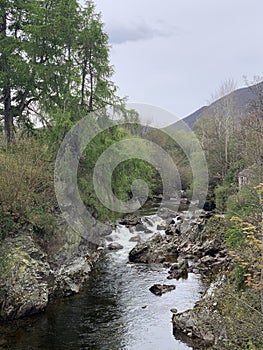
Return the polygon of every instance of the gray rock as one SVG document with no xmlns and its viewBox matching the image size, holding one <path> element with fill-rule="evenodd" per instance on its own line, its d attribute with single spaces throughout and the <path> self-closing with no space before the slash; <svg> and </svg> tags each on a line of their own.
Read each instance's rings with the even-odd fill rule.
<svg viewBox="0 0 263 350">
<path fill-rule="evenodd" d="M 218 283 L 214 283 L 207 291 L 202 298 L 202 300 L 196 303 L 196 304 L 192 310 L 188 310 L 182 313 L 178 313 L 173 315 L 172 319 L 173 327 L 173 333 L 176 335 L 181 332 L 191 338 L 198 339 L 205 345 L 219 344 L 220 340 L 227 339 L 227 332 L 225 326 L 225 322 L 223 317 L 216 309 L 217 303 L 213 302 L 214 297 L 217 292 L 220 298 L 220 288 L 223 288 Z"/>
<path fill-rule="evenodd" d="M 153 232 L 153 231 L 149 229 L 145 229 L 144 233 L 147 234 L 152 234 Z"/>
<path fill-rule="evenodd" d="M 185 259 L 179 263 L 175 264 L 173 264 L 168 272 L 169 274 L 168 279 L 178 279 L 182 278 L 186 279 L 188 276 L 188 272 L 189 266 L 188 261 L 189 260 Z"/>
<path fill-rule="evenodd" d="M 126 216 L 122 219 L 121 219 L 119 223 L 123 225 L 130 226 L 134 226 L 138 224 L 141 224 L 142 223 L 141 218 L 136 216 L 137 215 L 128 215 Z"/>
<path fill-rule="evenodd" d="M 154 294 L 158 296 L 161 296 L 163 294 L 173 290 L 177 288 L 176 287 L 175 285 L 168 285 L 162 284 L 164 285 L 158 284 L 156 284 L 152 286 L 149 290 Z"/>
<path fill-rule="evenodd" d="M 158 224 L 157 226 L 157 230 L 165 230 L 166 229 L 166 225 L 164 224 Z"/>
<path fill-rule="evenodd" d="M 178 312 L 179 311 L 175 308 L 173 308 L 170 310 L 173 314 L 177 314 Z"/>
<path fill-rule="evenodd" d="M 132 237 L 128 240 L 131 242 L 140 242 L 141 240 L 140 236 L 138 235 Z"/>
<path fill-rule="evenodd" d="M 106 247 L 110 250 L 120 250 L 124 248 L 122 245 L 116 242 L 113 242 L 111 243 Z"/>
<path fill-rule="evenodd" d="M 0 298 L 1 312 L 0 321 L 5 320 L 16 319 L 43 311 L 51 299 L 71 295 L 79 292 L 85 282 L 89 277 L 91 268 L 102 252 L 97 251 L 98 245 L 92 243 L 87 239 L 69 228 L 63 222 L 59 222 L 58 227 L 49 239 L 45 241 L 38 238 L 38 244 L 33 234 L 27 234 L 24 232 L 17 236 L 7 238 L 1 241 L 0 248 Z M 100 227 L 94 227 L 94 232 Z"/>
<path fill-rule="evenodd" d="M 137 232 L 141 232 L 139 231 L 145 232 L 143 231 L 147 230 L 147 227 L 146 227 L 142 224 L 136 224 L 135 229 Z"/>
<path fill-rule="evenodd" d="M 20 237 L 8 238 L 1 243 L 0 254 L 2 259 L 1 264 L 2 266 L 0 280 L 0 289 L 1 319 L 14 319 L 39 312 L 45 309 L 47 305 L 49 292 L 48 280 L 51 273 L 50 266 L 46 261 L 46 255 L 37 248 L 33 239 L 30 235 L 21 235 Z M 40 258 L 38 260 L 32 257 L 32 256 Z"/>
<path fill-rule="evenodd" d="M 130 251 L 129 255 L 129 259 L 131 262 L 150 263 L 162 263 L 166 261 L 170 261 L 171 257 L 175 258 L 177 253 L 176 245 L 174 246 L 173 242 L 169 243 L 163 238 L 161 234 L 157 233 L 148 241 L 143 243 L 138 244 Z"/>
<path fill-rule="evenodd" d="M 149 226 L 154 226 L 154 224 L 149 218 L 145 217 L 144 220 Z"/>
</svg>

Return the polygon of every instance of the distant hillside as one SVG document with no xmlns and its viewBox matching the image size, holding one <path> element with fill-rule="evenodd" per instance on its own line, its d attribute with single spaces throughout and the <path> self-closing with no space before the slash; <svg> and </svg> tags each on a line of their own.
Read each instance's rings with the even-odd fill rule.
<svg viewBox="0 0 263 350">
<path fill-rule="evenodd" d="M 187 129 L 186 125 L 191 128 L 193 127 L 196 122 L 204 116 L 212 118 L 216 111 L 218 111 L 228 104 L 231 104 L 231 109 L 232 115 L 238 119 L 243 117 L 247 114 L 251 101 L 255 101 L 259 98 L 256 91 L 263 91 L 263 82 L 260 83 L 253 86 L 239 89 L 238 89 L 227 95 L 217 100 L 208 106 L 204 106 L 199 109 L 193 113 L 184 118 L 169 126 L 176 130 L 185 130 Z"/>
</svg>

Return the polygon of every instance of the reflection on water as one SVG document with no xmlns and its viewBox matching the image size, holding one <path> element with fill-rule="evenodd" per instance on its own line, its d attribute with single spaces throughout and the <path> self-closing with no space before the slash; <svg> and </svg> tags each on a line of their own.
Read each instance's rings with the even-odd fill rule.
<svg viewBox="0 0 263 350">
<path fill-rule="evenodd" d="M 129 241 L 130 230 L 120 226 L 113 235 L 121 237 L 119 241 L 126 244 L 124 250 L 106 254 L 93 272 L 85 290 L 79 295 L 55 302 L 48 307 L 45 313 L 31 319 L 12 337 L 8 339 L 8 348 L 16 350 L 40 349 L 51 350 L 72 350 L 76 349 L 101 350 L 117 350 L 121 349 L 140 350 L 160 349 L 165 350 L 180 349 L 192 349 L 186 345 L 175 339 L 172 334 L 171 315 L 170 309 L 176 307 L 179 312 L 191 308 L 199 297 L 200 286 L 197 277 L 191 274 L 186 281 L 168 281 L 172 284 L 176 284 L 176 290 L 159 297 L 152 294 L 148 289 L 155 283 L 167 283 L 167 270 L 160 265 L 135 265 L 127 262 L 127 254 L 132 245 Z"/>
</svg>

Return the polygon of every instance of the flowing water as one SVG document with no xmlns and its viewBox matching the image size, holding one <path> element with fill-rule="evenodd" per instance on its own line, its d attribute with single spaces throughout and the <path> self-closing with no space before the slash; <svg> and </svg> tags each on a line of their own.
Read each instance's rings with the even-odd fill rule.
<svg viewBox="0 0 263 350">
<path fill-rule="evenodd" d="M 192 307 L 199 298 L 202 287 L 197 276 L 190 274 L 187 280 L 167 280 L 167 269 L 158 264 L 148 265 L 128 263 L 128 253 L 136 243 L 129 242 L 130 237 L 136 235 L 123 226 L 119 226 L 112 233 L 113 240 L 122 244 L 125 248 L 119 251 L 106 253 L 94 270 L 84 291 L 78 295 L 57 301 L 50 305 L 44 313 L 23 321 L 18 330 L 7 337 L 5 348 L 17 350 L 33 350 L 37 349 L 54 350 L 118 350 L 122 349 L 133 350 L 170 350 L 193 349 L 175 338 L 172 334 L 171 313 L 170 309 L 175 307 L 180 312 Z M 166 283 L 171 284 L 176 284 L 176 289 L 161 296 L 156 296 L 148 290 L 155 283 Z M 156 233 L 156 225 L 162 220 L 155 215 L 148 217 L 147 226 Z M 139 233 L 143 239 L 149 238 L 151 234 Z"/>
</svg>

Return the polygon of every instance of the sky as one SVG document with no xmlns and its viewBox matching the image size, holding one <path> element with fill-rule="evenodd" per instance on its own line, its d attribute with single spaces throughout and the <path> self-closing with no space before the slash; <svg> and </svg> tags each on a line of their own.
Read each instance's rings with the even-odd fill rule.
<svg viewBox="0 0 263 350">
<path fill-rule="evenodd" d="M 165 0 L 161 1 L 153 0 L 94 0 L 97 11 L 102 12 L 102 19 L 105 24 L 105 30 L 109 35 L 111 47 L 111 62 L 115 69 L 115 73 L 113 79 L 118 86 L 120 96 L 127 96 L 130 103 L 141 103 L 157 106 L 169 112 L 162 117 L 165 124 L 172 122 L 174 117 L 181 118 L 190 114 L 204 105 L 226 80 L 232 79 L 237 83 L 237 87 L 245 86 L 244 75 L 251 82 L 255 76 L 263 76 L 263 23 L 262 19 L 263 7 L 263 0 Z"/>
</svg>

